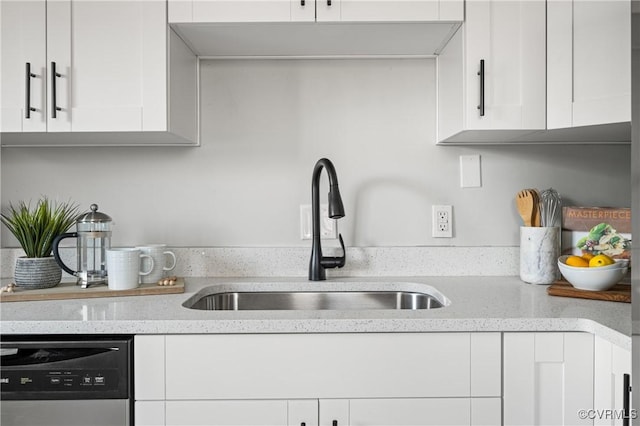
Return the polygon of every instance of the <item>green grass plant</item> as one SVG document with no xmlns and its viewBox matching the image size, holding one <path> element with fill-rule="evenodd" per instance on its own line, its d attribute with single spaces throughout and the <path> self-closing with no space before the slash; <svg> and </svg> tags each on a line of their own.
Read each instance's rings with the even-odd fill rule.
<svg viewBox="0 0 640 426">
<path fill-rule="evenodd" d="M 65 232 L 74 224 L 78 215 L 78 206 L 70 202 L 53 202 L 45 197 L 38 201 L 35 208 L 31 209 L 31 203 L 19 202 L 16 207 L 11 203 L 8 214 L 0 214 L 0 220 L 16 238 L 29 258 L 51 257 L 53 240 L 56 236 Z"/>
</svg>

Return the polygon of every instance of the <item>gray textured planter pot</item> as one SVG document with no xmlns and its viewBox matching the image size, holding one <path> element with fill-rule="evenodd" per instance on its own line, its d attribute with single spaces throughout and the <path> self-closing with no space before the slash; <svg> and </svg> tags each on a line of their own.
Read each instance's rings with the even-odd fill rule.
<svg viewBox="0 0 640 426">
<path fill-rule="evenodd" d="M 35 258 L 19 257 L 16 261 L 16 265 L 14 274 L 14 278 L 16 286 L 26 289 L 41 289 L 54 287 L 60 283 L 62 275 L 62 270 L 53 257 Z"/>
</svg>

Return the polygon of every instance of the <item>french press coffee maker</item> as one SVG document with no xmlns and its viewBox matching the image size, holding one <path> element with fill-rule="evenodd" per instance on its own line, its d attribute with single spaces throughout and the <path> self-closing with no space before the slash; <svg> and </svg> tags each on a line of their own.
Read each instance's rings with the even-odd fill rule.
<svg viewBox="0 0 640 426">
<path fill-rule="evenodd" d="M 107 283 L 106 251 L 111 245 L 111 217 L 99 211 L 97 204 L 91 204 L 90 211 L 79 216 L 76 221 L 76 232 L 66 233 L 56 236 L 53 242 L 53 253 L 56 261 L 63 270 L 77 278 L 77 285 L 87 289 L 91 284 Z M 60 241 L 66 238 L 77 238 L 77 271 L 73 270 L 63 263 L 59 255 L 58 248 Z"/>
</svg>

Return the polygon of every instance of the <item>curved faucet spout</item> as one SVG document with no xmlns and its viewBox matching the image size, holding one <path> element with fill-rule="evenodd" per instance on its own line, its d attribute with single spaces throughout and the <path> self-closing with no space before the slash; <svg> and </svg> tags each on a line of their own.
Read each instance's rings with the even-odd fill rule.
<svg viewBox="0 0 640 426">
<path fill-rule="evenodd" d="M 346 259 L 346 253 L 341 235 L 338 236 L 343 250 L 343 255 L 338 257 L 324 257 L 322 253 L 320 233 L 320 215 L 319 186 L 321 173 L 324 168 L 327 172 L 329 183 L 328 205 L 329 217 L 333 219 L 338 219 L 344 217 L 344 208 L 339 190 L 337 175 L 334 167 L 331 161 L 325 158 L 321 158 L 315 165 L 312 178 L 312 251 L 309 269 L 309 280 L 314 281 L 326 280 L 325 268 L 344 267 Z"/>
</svg>

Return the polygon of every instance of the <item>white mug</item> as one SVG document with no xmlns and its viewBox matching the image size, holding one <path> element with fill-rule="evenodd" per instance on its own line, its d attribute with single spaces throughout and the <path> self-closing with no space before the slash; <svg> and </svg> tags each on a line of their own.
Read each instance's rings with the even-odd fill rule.
<svg viewBox="0 0 640 426">
<path fill-rule="evenodd" d="M 165 244 L 149 244 L 141 246 L 137 246 L 136 249 L 140 249 L 141 253 L 149 256 L 153 259 L 153 263 L 151 273 L 141 277 L 142 283 L 157 283 L 157 281 L 164 277 L 164 272 L 173 270 L 176 265 L 176 257 L 174 253 L 166 249 L 167 245 Z M 149 262 L 143 261 L 144 264 Z M 168 261 L 170 257 L 172 260 Z"/>
<path fill-rule="evenodd" d="M 106 251 L 107 274 L 108 278 L 108 286 L 110 290 L 121 290 L 134 289 L 139 286 L 140 276 L 145 276 L 151 273 L 154 265 L 154 260 L 148 255 L 142 254 L 140 250 L 135 248 L 113 248 Z M 141 270 L 141 263 L 143 259 L 147 259 L 150 266 L 147 270 Z"/>
</svg>

